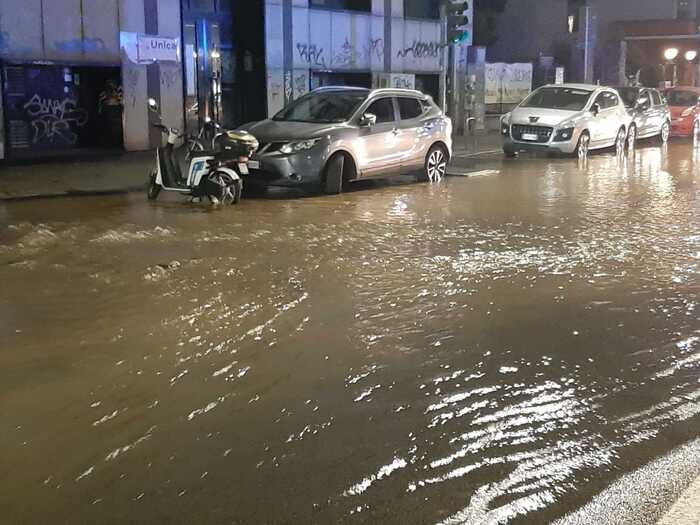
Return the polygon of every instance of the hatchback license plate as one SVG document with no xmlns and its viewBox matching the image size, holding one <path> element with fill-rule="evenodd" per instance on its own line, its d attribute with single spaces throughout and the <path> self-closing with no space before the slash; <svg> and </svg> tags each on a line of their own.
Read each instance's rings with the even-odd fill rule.
<svg viewBox="0 0 700 525">
<path fill-rule="evenodd" d="M 252 169 L 259 169 L 260 167 L 260 163 L 259 161 L 251 160 L 248 163 L 248 167 Z"/>
<path fill-rule="evenodd" d="M 522 135 L 522 139 L 525 140 L 534 141 L 538 140 L 538 135 L 529 133 L 523 133 Z"/>
<path fill-rule="evenodd" d="M 249 174 L 248 165 L 245 163 L 238 163 L 238 167 L 241 174 L 243 175 L 247 175 Z"/>
</svg>

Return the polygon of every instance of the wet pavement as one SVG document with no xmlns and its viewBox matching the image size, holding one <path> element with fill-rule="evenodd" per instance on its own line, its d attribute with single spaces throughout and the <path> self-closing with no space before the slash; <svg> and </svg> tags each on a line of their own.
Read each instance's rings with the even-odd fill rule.
<svg viewBox="0 0 700 525">
<path fill-rule="evenodd" d="M 365 184 L 340 196 L 288 195 L 249 198 L 230 210 L 189 205 L 172 196 L 151 204 L 140 194 L 55 199 L 0 204 L 0 470 L 0 506 L 6 523 L 360 523 L 432 524 L 549 523 L 584 505 L 618 479 L 700 436 L 700 188 L 700 150 L 682 141 L 665 148 L 645 146 L 628 160 L 607 153 L 594 155 L 586 165 L 561 158 L 481 159 L 471 177 L 452 177 L 434 185 L 404 181 Z"/>
</svg>

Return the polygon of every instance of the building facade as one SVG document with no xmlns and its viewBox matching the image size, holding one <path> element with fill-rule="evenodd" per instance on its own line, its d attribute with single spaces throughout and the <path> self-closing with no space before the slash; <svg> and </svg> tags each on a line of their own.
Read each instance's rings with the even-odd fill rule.
<svg viewBox="0 0 700 525">
<path fill-rule="evenodd" d="M 146 107 L 147 98 L 152 97 L 160 101 L 165 119 L 177 126 L 182 121 L 182 68 L 177 45 L 181 34 L 180 5 L 164 0 L 0 0 L 0 59 L 2 66 L 2 106 L 4 115 L 0 127 L 1 157 L 21 158 L 51 155 L 76 149 L 147 149 L 152 142 Z M 140 34 L 156 37 L 152 51 L 159 59 L 139 60 L 137 49 Z M 171 49 L 157 54 L 160 45 Z"/>
<path fill-rule="evenodd" d="M 205 119 L 215 118 L 228 128 L 275 114 L 282 107 L 315 87 L 332 84 L 373 87 L 396 86 L 419 88 L 441 100 L 445 84 L 441 73 L 445 68 L 444 30 L 439 15 L 439 0 L 21 0 L 0 0 L 0 71 L 2 78 L 0 109 L 0 158 L 18 159 L 102 149 L 144 150 L 159 144 L 160 134 L 149 125 L 148 98 L 159 101 L 164 123 L 195 134 Z"/>
</svg>

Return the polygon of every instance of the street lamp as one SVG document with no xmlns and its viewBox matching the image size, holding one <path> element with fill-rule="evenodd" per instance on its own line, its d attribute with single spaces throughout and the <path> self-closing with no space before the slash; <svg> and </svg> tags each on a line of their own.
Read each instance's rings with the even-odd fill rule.
<svg viewBox="0 0 700 525">
<path fill-rule="evenodd" d="M 664 56 L 667 61 L 672 61 L 676 59 L 679 53 L 679 52 L 678 48 L 667 48 L 664 52 Z"/>
<path fill-rule="evenodd" d="M 677 57 L 679 53 L 679 49 L 673 47 L 665 49 L 664 53 L 664 57 L 666 60 L 666 65 L 672 65 L 673 69 L 672 86 L 675 86 L 677 82 L 677 66 L 675 62 L 674 62 Z M 664 66 L 664 72 L 666 71 Z M 664 73 L 664 77 L 665 77 L 665 73 Z"/>
<path fill-rule="evenodd" d="M 694 50 L 688 50 L 690 51 L 686 51 L 685 56 L 686 61 L 691 62 L 695 60 L 698 54 L 698 52 Z"/>
</svg>

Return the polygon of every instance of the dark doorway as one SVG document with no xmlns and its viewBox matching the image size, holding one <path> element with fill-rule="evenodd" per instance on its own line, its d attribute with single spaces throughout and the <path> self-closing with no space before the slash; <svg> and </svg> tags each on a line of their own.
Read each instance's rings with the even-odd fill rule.
<svg viewBox="0 0 700 525">
<path fill-rule="evenodd" d="M 267 118 L 267 87 L 265 52 L 265 13 L 263 0 L 248 0 L 244 1 L 235 1 L 233 7 L 233 54 L 228 73 L 224 70 L 223 74 L 232 84 L 224 83 L 224 112 L 231 115 L 231 123 L 238 125 L 253 121 L 261 120 Z"/>
<path fill-rule="evenodd" d="M 433 74 L 417 74 L 415 77 L 415 89 L 431 96 L 435 101 L 439 101 L 439 75 Z"/>
<path fill-rule="evenodd" d="M 196 134 L 207 119 L 213 119 L 229 130 L 245 122 L 264 119 L 266 115 L 266 84 L 264 4 L 263 0 L 182 0 L 183 12 L 183 38 L 185 93 L 185 115 L 188 133 Z"/>
</svg>

